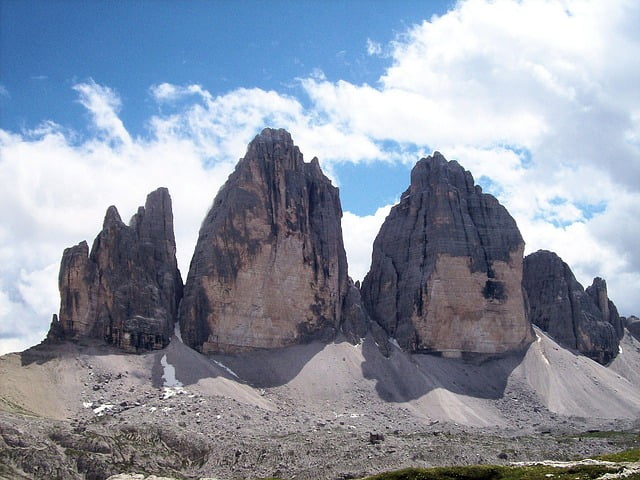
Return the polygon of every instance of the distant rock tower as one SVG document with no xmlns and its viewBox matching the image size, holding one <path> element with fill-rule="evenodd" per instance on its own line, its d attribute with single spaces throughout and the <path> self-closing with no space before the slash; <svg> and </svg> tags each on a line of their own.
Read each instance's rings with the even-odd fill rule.
<svg viewBox="0 0 640 480">
<path fill-rule="evenodd" d="M 618 354 L 619 342 L 624 333 L 624 328 L 615 306 L 608 298 L 606 284 L 601 278 L 594 279 L 593 284 L 585 291 L 582 286 L 576 279 L 568 265 L 555 253 L 543 249 L 525 257 L 523 285 L 527 293 L 530 305 L 530 318 L 532 322 L 552 337 L 561 345 L 579 352 L 602 364 L 607 364 Z"/>
<path fill-rule="evenodd" d="M 347 262 L 342 240 L 341 221 L 342 212 L 337 189 L 322 172 L 317 159 L 307 163 L 287 132 L 283 130 L 265 129 L 251 142 L 245 155 L 218 194 L 201 227 L 195 251 L 191 262 L 180 312 L 181 331 L 185 343 L 202 352 L 237 352 L 251 349 L 282 347 L 318 339 L 327 340 L 334 338 L 340 327 L 343 305 L 348 292 Z"/>
<path fill-rule="evenodd" d="M 109 207 L 104 220 L 103 229 L 94 242 L 90 253 L 85 241 L 64 251 L 59 276 L 61 303 L 59 316 L 55 316 L 47 339 L 70 339 L 95 338 L 129 351 L 140 351 L 162 348 L 167 345 L 172 334 L 183 286 L 177 265 L 171 201 L 167 188 L 161 188 L 148 195 L 145 205 L 132 218 L 129 226 L 124 225 L 115 206 Z"/>
<path fill-rule="evenodd" d="M 374 242 L 371 267 L 362 284 L 363 302 L 371 317 L 406 351 L 433 353 L 454 357 L 465 355 L 498 355 L 523 349 L 533 340 L 534 334 L 526 315 L 525 302 L 521 286 L 524 242 L 514 220 L 493 196 L 482 193 L 481 188 L 475 185 L 471 174 L 454 161 L 449 162 L 437 151 L 434 155 L 420 160 L 412 170 L 410 187 L 402 194 L 399 204 L 393 207 Z"/>
</svg>

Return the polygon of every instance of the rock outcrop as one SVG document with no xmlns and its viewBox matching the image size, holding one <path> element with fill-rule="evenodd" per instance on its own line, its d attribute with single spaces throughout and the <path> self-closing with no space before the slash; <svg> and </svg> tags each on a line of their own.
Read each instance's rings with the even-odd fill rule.
<svg viewBox="0 0 640 480">
<path fill-rule="evenodd" d="M 166 188 L 161 188 L 148 195 L 145 205 L 132 217 L 129 227 L 123 223 L 116 208 L 112 206 L 107 210 L 102 230 L 96 238 L 90 252 L 86 241 L 64 250 L 59 276 L 61 303 L 59 317 L 54 317 L 48 338 L 67 339 L 96 338 L 129 351 L 136 351 L 162 348 L 167 345 L 173 330 L 183 286 L 177 265 L 171 199 Z"/>
<path fill-rule="evenodd" d="M 371 268 L 363 282 L 362 289 L 363 302 L 373 321 L 377 322 L 406 351 L 440 353 L 447 356 L 459 356 L 467 354 L 498 355 L 522 349 L 535 338 L 526 314 L 525 302 L 521 286 L 524 242 L 514 220 L 493 196 L 482 193 L 481 187 L 475 185 L 471 174 L 454 161 L 449 162 L 437 151 L 433 156 L 420 160 L 412 170 L 410 187 L 402 194 L 400 202 L 392 208 L 374 243 Z"/>
<path fill-rule="evenodd" d="M 592 285 L 586 288 L 585 292 L 591 297 L 603 316 L 603 320 L 611 324 L 614 328 L 618 339 L 622 339 L 624 335 L 624 325 L 615 305 L 608 297 L 606 281 L 599 277 L 593 279 Z"/>
<path fill-rule="evenodd" d="M 579 352 L 602 364 L 608 364 L 619 352 L 619 337 L 615 326 L 621 321 L 615 307 L 606 295 L 606 285 L 603 280 L 597 278 L 592 286 L 585 292 L 582 286 L 576 279 L 568 265 L 555 253 L 543 250 L 527 255 L 524 261 L 523 286 L 528 296 L 530 307 L 530 320 L 541 329 L 551 335 L 559 344 Z"/>
<path fill-rule="evenodd" d="M 308 164 L 285 130 L 266 129 L 251 142 L 245 155 L 218 194 L 201 227 L 197 244 L 191 263 L 180 313 L 181 332 L 185 343 L 202 352 L 236 352 L 250 349 L 281 347 L 317 339 L 330 340 L 339 330 L 345 298 L 349 292 L 346 256 L 343 245 L 341 226 L 342 211 L 337 190 L 322 172 L 316 157 Z"/>
<path fill-rule="evenodd" d="M 633 337 L 640 341 L 640 318 L 633 315 L 628 317 L 622 317 L 624 326 Z"/>
</svg>

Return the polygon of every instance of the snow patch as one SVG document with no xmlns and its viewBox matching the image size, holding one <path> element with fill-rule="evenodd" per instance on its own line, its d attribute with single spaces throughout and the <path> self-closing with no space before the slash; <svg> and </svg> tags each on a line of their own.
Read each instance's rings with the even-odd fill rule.
<svg viewBox="0 0 640 480">
<path fill-rule="evenodd" d="M 181 386 L 174 386 L 172 387 L 164 387 L 164 391 L 163 400 L 165 400 L 174 396 L 187 393 L 185 389 Z"/>
<path fill-rule="evenodd" d="M 100 406 L 93 409 L 93 413 L 97 415 L 97 416 L 101 416 L 106 412 L 104 411 L 110 410 L 115 406 L 111 404 L 104 404 Z"/>
<path fill-rule="evenodd" d="M 83 402 L 83 408 L 88 409 L 86 408 L 91 408 L 93 406 L 93 402 Z"/>
<path fill-rule="evenodd" d="M 163 373 L 162 377 L 164 380 L 164 387 L 182 387 L 183 385 L 180 381 L 176 379 L 176 374 L 174 366 L 168 362 L 166 353 L 164 354 L 161 360 L 161 364 L 163 368 Z"/>
<path fill-rule="evenodd" d="M 390 343 L 398 349 L 401 350 L 401 348 L 399 344 L 395 338 L 391 337 L 390 336 L 389 341 Z"/>
<path fill-rule="evenodd" d="M 224 364 L 216 360 L 213 360 L 213 362 L 217 365 L 222 368 L 234 377 L 239 379 L 239 376 Z"/>
<path fill-rule="evenodd" d="M 181 342 L 179 343 L 184 343 L 181 334 L 180 326 L 179 322 L 176 321 L 175 323 L 174 330 L 174 334 L 178 339 Z"/>
</svg>

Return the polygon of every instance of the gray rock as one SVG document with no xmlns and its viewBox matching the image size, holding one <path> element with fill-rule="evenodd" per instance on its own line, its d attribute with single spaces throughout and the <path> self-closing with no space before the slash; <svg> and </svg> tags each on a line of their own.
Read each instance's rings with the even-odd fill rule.
<svg viewBox="0 0 640 480">
<path fill-rule="evenodd" d="M 363 282 L 362 293 L 364 305 L 371 317 L 405 350 L 415 352 L 437 352 L 446 355 L 480 354 L 495 355 L 523 349 L 534 337 L 527 318 L 521 285 L 524 242 L 514 220 L 492 195 L 483 194 L 480 187 L 475 185 L 471 174 L 454 161 L 449 162 L 437 151 L 433 156 L 420 160 L 412 170 L 410 187 L 403 193 L 399 204 L 393 207 L 374 242 L 371 268 Z"/>
<path fill-rule="evenodd" d="M 353 344 L 357 344 L 366 336 L 370 329 L 370 319 L 362 303 L 360 290 L 356 284 L 349 278 L 348 290 L 344 302 L 342 313 L 342 330 L 349 341 Z"/>
<path fill-rule="evenodd" d="M 587 287 L 585 291 L 594 301 L 596 305 L 601 312 L 604 320 L 609 322 L 614 327 L 618 340 L 622 339 L 624 335 L 624 326 L 617 309 L 615 305 L 608 297 L 606 281 L 599 277 L 595 277 L 591 286 Z"/>
<path fill-rule="evenodd" d="M 346 256 L 343 245 L 341 226 L 342 212 L 337 190 L 322 172 L 316 158 L 307 164 L 287 131 L 266 129 L 250 143 L 247 152 L 218 194 L 202 225 L 187 279 L 180 317 L 182 333 L 185 343 L 203 352 L 234 352 L 251 349 L 281 347 L 319 339 L 326 340 L 334 338 L 339 329 L 343 303 L 349 291 Z"/>
<path fill-rule="evenodd" d="M 148 195 L 146 203 L 132 218 L 129 227 L 123 223 L 116 208 L 112 206 L 107 210 L 102 230 L 95 240 L 90 253 L 86 241 L 64 250 L 59 277 L 59 286 L 61 297 L 59 320 L 54 317 L 49 337 L 56 339 L 96 338 L 129 351 L 138 351 L 162 348 L 169 343 L 182 293 L 182 281 L 177 265 L 171 201 L 167 188 L 161 188 Z"/>
<path fill-rule="evenodd" d="M 598 298 L 597 291 L 602 292 L 603 282 L 594 282 L 591 295 L 585 292 L 582 286 L 575 278 L 570 268 L 559 256 L 552 252 L 541 250 L 525 257 L 523 283 L 530 305 L 529 319 L 541 329 L 551 335 L 559 344 L 579 352 L 602 364 L 607 364 L 617 355 L 619 348 L 618 336 L 615 328 L 610 321 L 611 311 L 605 316 L 592 296 Z M 608 299 L 602 305 L 608 305 Z M 604 290 L 606 297 L 606 284 Z"/>
<path fill-rule="evenodd" d="M 634 315 L 627 317 L 622 317 L 623 321 L 625 327 L 633 337 L 640 341 L 640 318 Z"/>
</svg>

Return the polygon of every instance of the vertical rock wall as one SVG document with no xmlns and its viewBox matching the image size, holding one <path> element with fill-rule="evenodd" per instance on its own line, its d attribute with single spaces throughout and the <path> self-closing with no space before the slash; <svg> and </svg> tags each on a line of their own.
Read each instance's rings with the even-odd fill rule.
<svg viewBox="0 0 640 480">
<path fill-rule="evenodd" d="M 307 164 L 288 133 L 283 130 L 266 129 L 250 143 L 247 152 L 218 194 L 202 225 L 188 275 L 180 315 L 182 334 L 185 343 L 203 352 L 235 352 L 248 349 L 280 347 L 317 339 L 332 339 L 339 329 L 343 304 L 348 288 L 347 266 L 341 231 L 342 212 L 337 190 L 323 174 L 316 158 Z"/>
<path fill-rule="evenodd" d="M 61 305 L 57 323 L 51 332 L 54 336 L 71 339 L 90 338 L 100 339 L 129 351 L 135 351 L 162 348 L 168 344 L 182 294 L 182 281 L 177 267 L 171 200 L 167 189 L 161 188 L 148 195 L 145 206 L 139 208 L 128 226 L 123 223 L 115 206 L 108 207 L 102 230 L 95 240 L 90 253 L 86 241 L 64 251 L 59 277 Z"/>
<path fill-rule="evenodd" d="M 363 282 L 362 293 L 364 304 L 371 317 L 406 350 L 413 352 L 432 352 L 452 356 L 467 354 L 500 354 L 522 349 L 533 340 L 533 332 L 526 316 L 524 299 L 521 286 L 524 243 L 514 220 L 493 196 L 482 193 L 481 188 L 474 185 L 473 177 L 455 161 L 449 162 L 437 151 L 433 156 L 420 160 L 411 172 L 411 184 L 385 221 L 374 243 L 371 268 Z"/>
</svg>

